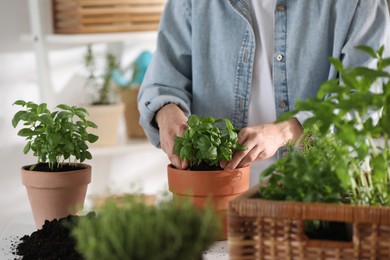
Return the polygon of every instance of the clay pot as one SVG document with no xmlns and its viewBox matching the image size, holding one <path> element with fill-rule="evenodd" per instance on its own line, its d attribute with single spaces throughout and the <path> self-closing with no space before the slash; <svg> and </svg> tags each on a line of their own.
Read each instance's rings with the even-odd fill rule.
<svg viewBox="0 0 390 260">
<path fill-rule="evenodd" d="M 102 146 L 112 146 L 118 143 L 119 132 L 120 122 L 123 117 L 124 105 L 123 103 L 116 103 L 118 104 L 100 105 L 82 105 L 88 112 L 88 119 L 96 124 L 98 128 L 89 128 L 90 133 L 97 135 L 99 138 L 96 142 L 90 145 L 91 147 Z"/>
<path fill-rule="evenodd" d="M 222 229 L 221 240 L 226 240 L 227 236 L 227 214 L 228 202 L 249 189 L 250 173 L 250 166 L 232 170 L 202 171 L 198 171 L 180 170 L 175 168 L 170 164 L 167 169 L 168 175 L 168 181 L 169 189 L 175 197 L 184 197 L 189 198 L 197 207 L 202 207 L 210 203 L 218 213 L 221 219 L 222 225 Z"/>
<path fill-rule="evenodd" d="M 91 166 L 86 164 L 78 164 L 82 169 L 72 171 L 56 172 L 48 172 L 32 171 L 28 170 L 30 166 L 25 166 L 21 168 L 22 182 L 26 188 L 37 229 L 40 229 L 46 220 L 51 220 L 68 216 L 70 214 L 76 214 L 78 210 L 82 208 L 86 195 L 87 187 L 91 180 Z"/>
</svg>

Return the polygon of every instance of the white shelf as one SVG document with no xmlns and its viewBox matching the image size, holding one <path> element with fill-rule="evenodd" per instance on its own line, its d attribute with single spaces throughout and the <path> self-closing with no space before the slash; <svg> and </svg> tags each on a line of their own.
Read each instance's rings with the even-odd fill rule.
<svg viewBox="0 0 390 260">
<path fill-rule="evenodd" d="M 130 42 L 139 41 L 143 41 L 148 40 L 155 41 L 157 37 L 157 31 L 145 31 L 143 32 L 125 32 L 109 33 L 87 34 L 46 34 L 44 38 L 45 43 L 49 44 L 62 45 L 82 44 L 95 43 L 108 43 L 123 42 L 132 41 Z M 21 34 L 21 40 L 27 42 L 34 42 L 34 37 L 30 34 Z"/>
</svg>

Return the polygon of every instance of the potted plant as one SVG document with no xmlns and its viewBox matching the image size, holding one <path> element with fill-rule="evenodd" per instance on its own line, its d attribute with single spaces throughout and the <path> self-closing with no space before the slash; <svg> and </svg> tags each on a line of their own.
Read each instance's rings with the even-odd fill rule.
<svg viewBox="0 0 390 260">
<path fill-rule="evenodd" d="M 258 185 L 229 204 L 229 251 L 232 259 L 244 255 L 261 255 L 270 259 L 290 258 L 315 259 L 326 255 L 330 259 L 361 259 L 365 258 L 388 259 L 388 253 L 386 247 L 390 245 L 388 233 L 390 229 L 390 140 L 390 74 L 385 69 L 390 66 L 390 58 L 383 58 L 384 46 L 377 51 L 367 46 L 357 47 L 377 60 L 377 68 L 373 69 L 363 67 L 345 68 L 339 60 L 330 57 L 331 62 L 339 72 L 339 79 L 327 81 L 320 88 L 317 97 L 298 102 L 295 110 L 280 119 L 285 120 L 299 111 L 311 111 L 314 115 L 304 123 L 305 131 L 301 142 L 292 145 L 286 156 L 281 158 L 263 173 L 260 183 L 266 180 L 266 185 Z M 340 231 L 341 226 L 346 232 L 330 234 L 332 230 Z"/>
<path fill-rule="evenodd" d="M 225 170 L 219 167 L 220 160 L 230 161 L 234 152 L 247 149 L 243 145 L 239 144 L 237 136 L 238 129 L 235 129 L 230 120 L 226 119 L 215 119 L 209 116 L 202 118 L 194 114 L 188 118 L 188 129 L 184 132 L 183 137 L 175 137 L 174 153 L 180 156 L 182 160 L 188 160 L 190 165 L 189 169 L 181 170 L 169 165 L 167 169 L 169 190 L 173 193 L 175 197 L 189 197 L 195 205 L 202 207 L 210 202 L 219 213 L 222 220 L 222 232 L 221 239 L 226 239 L 227 230 L 226 225 L 226 212 L 228 201 L 245 191 L 249 189 L 250 166 L 229 170 Z"/>
<path fill-rule="evenodd" d="M 87 187 L 91 180 L 91 166 L 82 162 L 93 157 L 88 150 L 88 143 L 94 143 L 99 137 L 88 132 L 88 128 L 96 128 L 94 123 L 86 119 L 87 112 L 84 108 L 60 104 L 52 111 L 48 109 L 45 103 L 39 104 L 18 100 L 14 104 L 22 107 L 14 116 L 11 123 L 15 128 L 23 121 L 23 128 L 19 130 L 18 135 L 27 139 L 23 150 L 25 154 L 32 152 L 38 163 L 22 167 L 22 182 L 26 187 L 37 228 L 41 227 L 45 221 L 65 216 L 77 210 L 76 206 L 83 205 L 86 193 Z"/>
<path fill-rule="evenodd" d="M 94 52 L 93 53 L 92 45 L 88 45 L 87 50 L 84 56 L 84 64 L 88 72 L 88 76 L 85 84 L 86 98 L 86 104 L 82 105 L 89 113 L 88 118 L 97 124 L 97 128 L 92 130 L 93 133 L 99 136 L 99 140 L 94 145 L 104 146 L 105 145 L 115 145 L 118 140 L 120 121 L 123 115 L 124 106 L 122 102 L 119 102 L 113 86 L 112 75 L 112 71 L 118 66 L 117 64 L 116 57 L 110 52 L 106 53 L 105 60 L 105 65 L 103 70 L 103 74 L 101 77 L 97 75 L 98 68 Z"/>
<path fill-rule="evenodd" d="M 79 219 L 77 224 L 72 229 L 72 234 L 76 241 L 78 251 L 87 259 L 154 259 L 158 260 L 171 259 L 201 259 L 203 252 L 211 246 L 219 234 L 220 223 L 213 208 L 206 207 L 201 210 L 197 209 L 187 200 L 168 199 L 168 197 L 161 198 L 157 204 L 151 205 L 145 203 L 141 196 L 123 195 L 120 200 L 109 200 L 99 207 L 96 216 Z"/>
</svg>

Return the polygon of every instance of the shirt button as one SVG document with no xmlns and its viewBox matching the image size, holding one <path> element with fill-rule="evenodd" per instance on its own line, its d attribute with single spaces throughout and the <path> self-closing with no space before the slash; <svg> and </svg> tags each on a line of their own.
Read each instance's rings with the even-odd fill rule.
<svg viewBox="0 0 390 260">
<path fill-rule="evenodd" d="M 278 4 L 280 5 L 277 5 L 277 11 L 282 12 L 286 10 L 286 6 L 282 4 Z"/>
<path fill-rule="evenodd" d="M 284 101 L 280 101 L 279 106 L 281 108 L 286 108 L 287 105 L 286 104 Z"/>
<path fill-rule="evenodd" d="M 282 61 L 283 59 L 283 55 L 282 54 L 278 54 L 276 58 L 278 62 L 279 61 Z"/>
</svg>

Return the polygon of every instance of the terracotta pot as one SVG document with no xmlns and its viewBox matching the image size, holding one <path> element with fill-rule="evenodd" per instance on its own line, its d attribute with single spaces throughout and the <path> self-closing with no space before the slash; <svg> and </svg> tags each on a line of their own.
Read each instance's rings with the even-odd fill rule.
<svg viewBox="0 0 390 260">
<path fill-rule="evenodd" d="M 83 168 L 79 170 L 60 172 L 48 172 L 32 171 L 28 170 L 30 166 L 25 166 L 21 168 L 22 182 L 26 187 L 27 192 L 37 229 L 40 229 L 46 220 L 52 220 L 56 218 L 64 217 L 70 214 L 76 214 L 78 210 L 82 208 L 85 198 L 88 184 L 91 182 L 91 166 L 86 164 L 78 164 Z"/>
<path fill-rule="evenodd" d="M 97 135 L 100 138 L 94 143 L 90 146 L 109 146 L 116 145 L 118 142 L 120 121 L 123 116 L 124 106 L 123 102 L 118 104 L 102 105 L 82 105 L 88 112 L 88 120 L 93 122 L 99 127 L 95 128 L 89 128 L 90 133 Z"/>
<path fill-rule="evenodd" d="M 204 171 L 198 171 L 180 170 L 175 168 L 170 164 L 168 167 L 168 180 L 169 190 L 177 197 L 189 197 L 195 206 L 202 207 L 210 203 L 217 211 L 221 218 L 222 228 L 221 241 L 227 238 L 227 218 L 226 214 L 229 201 L 241 194 L 249 189 L 250 173 L 250 166 L 232 170 Z"/>
</svg>

